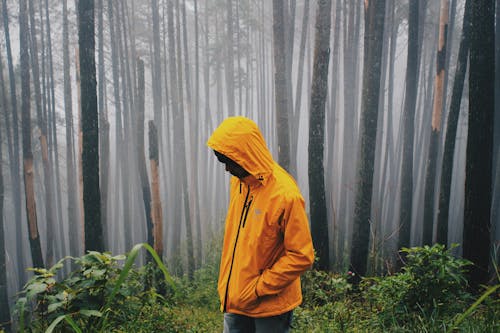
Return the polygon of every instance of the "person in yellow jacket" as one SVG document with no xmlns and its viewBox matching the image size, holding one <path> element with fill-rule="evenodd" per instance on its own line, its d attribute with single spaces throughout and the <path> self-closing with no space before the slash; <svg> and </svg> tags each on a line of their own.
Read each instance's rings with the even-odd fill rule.
<svg viewBox="0 0 500 333">
<path fill-rule="evenodd" d="M 274 161 L 261 132 L 255 122 L 245 117 L 238 116 L 228 118 L 221 123 L 208 140 L 207 144 L 214 152 L 219 161 L 225 164 L 226 171 L 232 174 L 230 182 L 230 198 L 226 221 L 218 284 L 221 308 L 224 313 L 224 333 L 243 332 L 288 332 L 291 324 L 292 312 L 302 301 L 300 275 L 312 266 L 314 259 L 313 246 L 308 221 L 305 210 L 305 202 L 293 177 Z"/>
</svg>

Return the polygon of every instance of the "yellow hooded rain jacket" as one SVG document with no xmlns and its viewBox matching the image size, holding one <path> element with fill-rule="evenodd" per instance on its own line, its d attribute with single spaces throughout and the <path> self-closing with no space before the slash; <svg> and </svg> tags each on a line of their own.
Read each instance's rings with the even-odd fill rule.
<svg viewBox="0 0 500 333">
<path fill-rule="evenodd" d="M 293 178 L 274 161 L 262 135 L 256 124 L 250 119 L 243 117 L 230 117 L 221 123 L 208 140 L 207 145 L 236 162 L 252 175 L 241 180 L 233 176 L 230 182 L 230 201 L 225 226 L 225 231 L 218 284 L 218 288 L 221 304 L 221 311 L 246 315 L 253 317 L 265 317 L 278 315 L 292 310 L 302 302 L 300 282 L 300 274 L 310 268 L 314 260 L 313 248 L 304 200 Z"/>
</svg>

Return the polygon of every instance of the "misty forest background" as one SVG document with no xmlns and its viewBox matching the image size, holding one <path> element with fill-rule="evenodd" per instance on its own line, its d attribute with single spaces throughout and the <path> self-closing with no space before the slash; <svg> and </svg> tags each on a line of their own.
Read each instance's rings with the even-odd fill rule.
<svg viewBox="0 0 500 333">
<path fill-rule="evenodd" d="M 174 274 L 192 276 L 213 254 L 211 242 L 220 242 L 228 196 L 228 175 L 204 143 L 224 117 L 242 114 L 257 121 L 276 160 L 295 176 L 306 200 L 320 270 L 353 271 L 363 276 L 396 271 L 399 264 L 398 248 L 411 246 L 460 243 L 454 252 L 476 263 L 469 278 L 473 285 L 489 281 L 492 263 L 499 262 L 500 220 L 500 80 L 500 60 L 500 1 L 442 0 L 315 1 L 299 0 L 171 0 L 131 1 L 1 0 L 0 31 L 0 314 L 6 310 L 31 274 L 29 267 L 49 267 L 65 255 L 78 256 L 89 250 L 125 253 L 138 243 L 149 242 Z"/>
</svg>

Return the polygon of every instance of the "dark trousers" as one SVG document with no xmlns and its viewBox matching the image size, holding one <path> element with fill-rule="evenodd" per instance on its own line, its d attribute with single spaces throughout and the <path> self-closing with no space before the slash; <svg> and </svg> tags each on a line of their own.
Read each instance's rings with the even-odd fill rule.
<svg viewBox="0 0 500 333">
<path fill-rule="evenodd" d="M 224 329 L 223 333 L 287 333 L 290 331 L 293 314 L 293 310 L 277 316 L 259 318 L 254 318 L 242 315 L 230 313 L 224 313 Z"/>
</svg>

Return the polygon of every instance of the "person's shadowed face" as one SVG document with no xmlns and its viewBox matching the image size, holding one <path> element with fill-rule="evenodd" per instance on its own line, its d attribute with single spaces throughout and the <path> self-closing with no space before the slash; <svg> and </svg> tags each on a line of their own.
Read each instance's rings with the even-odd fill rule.
<svg viewBox="0 0 500 333">
<path fill-rule="evenodd" d="M 226 156 L 214 150 L 214 153 L 220 162 L 225 164 L 225 170 L 227 171 L 234 176 L 239 178 L 240 179 L 244 178 L 250 175 L 250 173 L 245 170 L 245 169 L 235 162 Z"/>
</svg>

